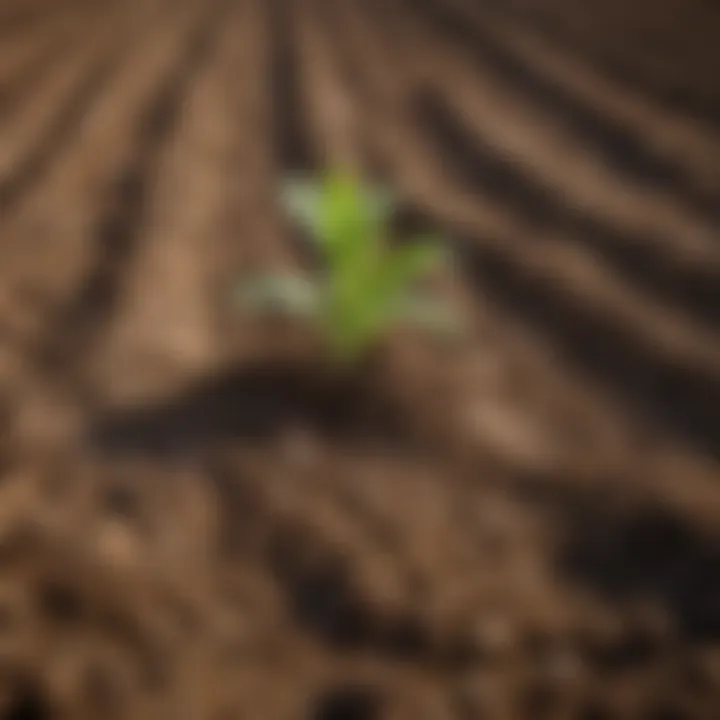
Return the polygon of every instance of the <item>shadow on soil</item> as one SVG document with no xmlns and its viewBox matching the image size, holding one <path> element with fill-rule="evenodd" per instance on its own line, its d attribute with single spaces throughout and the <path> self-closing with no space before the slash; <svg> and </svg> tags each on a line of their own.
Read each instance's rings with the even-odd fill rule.
<svg viewBox="0 0 720 720">
<path fill-rule="evenodd" d="M 630 502 L 619 492 L 602 487 L 596 490 L 559 487 L 553 482 L 533 481 L 520 481 L 513 489 L 519 500 L 548 515 L 553 526 L 559 530 L 560 541 L 556 546 L 553 562 L 559 576 L 622 612 L 638 602 L 647 602 L 660 608 L 671 623 L 672 636 L 683 642 L 700 643 L 716 643 L 720 637 L 720 537 L 717 533 L 704 530 L 690 518 L 652 501 Z M 653 657 L 658 648 L 653 646 L 652 637 L 626 637 L 622 642 L 592 654 L 592 661 L 606 670 L 621 667 Z"/>
<path fill-rule="evenodd" d="M 659 602 L 683 639 L 701 642 L 717 642 L 720 638 L 720 545 L 717 538 L 704 537 L 682 520 L 659 508 L 644 508 L 629 512 L 611 512 L 606 509 L 587 507 L 569 516 L 569 538 L 559 557 L 559 566 L 568 577 L 614 603 L 638 599 Z"/>
<path fill-rule="evenodd" d="M 371 688 L 350 685 L 334 688 L 324 694 L 318 701 L 310 720 L 372 720 L 380 717 L 382 698 Z"/>
<path fill-rule="evenodd" d="M 371 375 L 360 374 L 349 379 L 336 379 L 309 365 L 289 362 L 263 362 L 208 378 L 189 388 L 181 394 L 159 404 L 134 408 L 97 418 L 91 427 L 88 439 L 93 447 L 102 452 L 138 453 L 152 455 L 174 455 L 209 449 L 230 442 L 268 440 L 295 425 L 309 426 L 325 437 L 363 444 L 392 444 L 404 441 L 403 411 L 386 391 L 375 383 Z"/>
</svg>

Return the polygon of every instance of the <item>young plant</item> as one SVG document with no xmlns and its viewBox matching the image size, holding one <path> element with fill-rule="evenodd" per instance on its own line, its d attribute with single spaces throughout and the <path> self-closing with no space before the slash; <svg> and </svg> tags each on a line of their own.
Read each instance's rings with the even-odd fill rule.
<svg viewBox="0 0 720 720">
<path fill-rule="evenodd" d="M 323 261 L 323 271 L 316 276 L 308 277 L 298 275 L 253 277 L 241 285 L 241 302 L 257 310 L 277 312 L 309 319 L 319 325 L 334 360 L 343 365 L 357 363 L 396 323 L 411 323 L 436 332 L 453 332 L 459 329 L 456 315 L 445 304 L 416 292 L 415 283 L 443 262 L 444 252 L 441 245 L 432 239 L 421 239 L 401 245 L 390 246 L 388 234 L 394 198 L 386 191 L 361 186 L 357 180 L 348 175 L 330 173 L 318 183 L 305 180 L 291 180 L 285 188 L 282 198 L 285 209 L 309 236 Z"/>
</svg>

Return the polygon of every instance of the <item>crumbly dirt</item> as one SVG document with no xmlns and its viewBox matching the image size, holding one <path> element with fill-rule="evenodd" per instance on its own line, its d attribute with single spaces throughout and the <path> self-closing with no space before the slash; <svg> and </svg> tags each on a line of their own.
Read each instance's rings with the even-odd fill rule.
<svg viewBox="0 0 720 720">
<path fill-rule="evenodd" d="M 670 720 L 720 717 L 720 94 L 720 11 L 706 0 L 647 2 L 532 0 L 0 0 L 0 718 L 6 719 L 261 720 Z M 409 333 L 398 333 L 355 375 L 338 379 L 325 370 L 318 340 L 302 327 L 249 317 L 233 304 L 233 282 L 247 272 L 309 268 L 314 260 L 276 206 L 278 182 L 287 172 L 313 172 L 332 163 L 390 182 L 401 198 L 400 229 L 439 231 L 452 245 L 458 263 L 435 280 L 471 321 L 467 339 L 444 347 Z"/>
</svg>

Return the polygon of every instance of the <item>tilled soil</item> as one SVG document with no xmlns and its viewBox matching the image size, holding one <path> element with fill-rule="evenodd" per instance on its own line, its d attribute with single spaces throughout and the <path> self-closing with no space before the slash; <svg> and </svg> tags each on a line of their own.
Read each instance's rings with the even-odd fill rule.
<svg viewBox="0 0 720 720">
<path fill-rule="evenodd" d="M 720 177 L 719 9 L 705 0 L 654 3 L 466 0 L 0 0 L 0 718 L 411 720 L 720 718 Z M 439 230 L 457 251 L 457 271 L 436 280 L 471 318 L 471 337 L 444 348 L 412 335 L 393 337 L 375 363 L 345 381 L 322 372 L 322 350 L 305 329 L 248 317 L 232 303 L 233 282 L 245 273 L 307 266 L 312 260 L 276 206 L 278 182 L 288 173 L 317 171 L 330 163 L 390 182 L 402 198 L 401 228 Z"/>
</svg>

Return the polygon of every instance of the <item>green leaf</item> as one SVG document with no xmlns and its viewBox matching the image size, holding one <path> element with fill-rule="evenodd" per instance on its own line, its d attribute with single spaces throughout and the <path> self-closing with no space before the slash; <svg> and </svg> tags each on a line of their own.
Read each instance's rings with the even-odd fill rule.
<svg viewBox="0 0 720 720">
<path fill-rule="evenodd" d="M 396 317 L 401 321 L 442 336 L 447 337 L 463 336 L 467 330 L 466 324 L 455 308 L 446 303 L 439 300 L 418 295 L 410 295 L 402 298 L 396 307 Z"/>
<path fill-rule="evenodd" d="M 320 309 L 320 294 L 317 284 L 306 278 L 295 275 L 264 275 L 243 281 L 237 286 L 237 299 L 243 306 L 255 311 L 277 313 L 303 317 L 317 317 Z"/>
<path fill-rule="evenodd" d="M 299 177 L 292 178 L 284 184 L 281 197 L 283 206 L 288 215 L 304 229 L 321 248 L 328 252 L 335 252 L 340 248 L 347 250 L 358 245 L 361 238 L 366 242 L 373 242 L 373 236 L 380 235 L 394 207 L 394 197 L 387 187 L 364 189 L 356 178 L 348 173 L 328 172 L 319 183 Z"/>
<path fill-rule="evenodd" d="M 425 240 L 395 248 L 387 253 L 386 258 L 378 269 L 372 290 L 377 303 L 390 304 L 399 296 L 408 291 L 410 285 L 415 281 L 432 270 L 438 267 L 443 257 L 443 249 L 439 243 L 431 240 Z"/>
<path fill-rule="evenodd" d="M 331 309 L 331 322 L 332 332 L 345 338 L 350 338 L 350 342 L 360 348 L 367 345 L 386 331 L 398 317 L 396 312 L 402 298 L 409 290 L 410 283 L 422 273 L 434 266 L 438 256 L 435 244 L 405 246 L 378 258 L 376 263 L 368 268 L 367 272 L 357 278 L 355 284 L 340 284 Z"/>
<path fill-rule="evenodd" d="M 367 251 L 372 243 L 376 241 L 375 235 L 377 230 L 357 181 L 349 175 L 333 174 L 326 178 L 323 185 L 323 199 L 320 222 L 320 235 L 331 262 L 340 263 L 346 266 Z"/>
<path fill-rule="evenodd" d="M 312 237 L 316 238 L 320 232 L 323 199 L 322 190 L 317 184 L 306 179 L 292 178 L 285 182 L 281 191 L 281 204 L 287 215 Z"/>
</svg>

